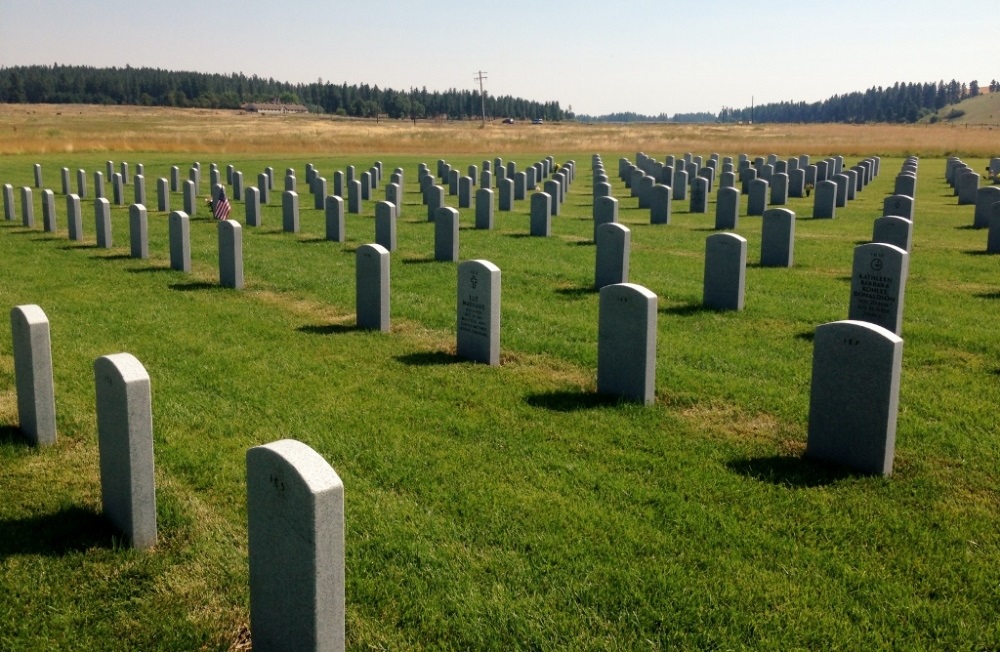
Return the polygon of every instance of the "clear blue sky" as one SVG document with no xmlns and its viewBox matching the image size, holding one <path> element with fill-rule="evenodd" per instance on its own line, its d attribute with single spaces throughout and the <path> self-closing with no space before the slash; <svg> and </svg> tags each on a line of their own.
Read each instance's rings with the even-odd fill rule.
<svg viewBox="0 0 1000 652">
<path fill-rule="evenodd" d="M 477 87 L 472 78 L 479 69 L 487 72 L 486 92 L 544 101 L 555 100 L 579 113 L 594 115 L 625 110 L 648 114 L 708 111 L 783 100 L 810 101 L 897 81 L 978 80 L 983 87 L 1000 74 L 1000 34 L 991 0 L 956 5 L 938 0 L 794 0 L 716 0 L 679 2 L 672 0 L 513 2 L 434 1 L 244 0 L 0 0 L 0 66 L 55 63 L 253 74 L 291 82 L 364 83 L 403 90 L 414 86 L 437 90 Z"/>
</svg>

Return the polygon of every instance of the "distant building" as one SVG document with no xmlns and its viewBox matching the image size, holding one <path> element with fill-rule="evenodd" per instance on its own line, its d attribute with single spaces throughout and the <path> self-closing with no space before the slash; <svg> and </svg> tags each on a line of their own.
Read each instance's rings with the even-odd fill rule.
<svg viewBox="0 0 1000 652">
<path fill-rule="evenodd" d="M 309 111 L 306 107 L 300 104 L 288 104 L 273 102 L 267 102 L 265 103 L 251 103 L 243 105 L 242 109 L 248 112 L 264 114 L 289 114 L 308 113 Z"/>
</svg>

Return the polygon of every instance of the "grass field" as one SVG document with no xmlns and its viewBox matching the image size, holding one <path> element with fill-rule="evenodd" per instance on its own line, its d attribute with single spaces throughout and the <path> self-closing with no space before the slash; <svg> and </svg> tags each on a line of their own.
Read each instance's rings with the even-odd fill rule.
<svg viewBox="0 0 1000 652">
<path fill-rule="evenodd" d="M 319 450 L 344 480 L 347 527 L 347 638 L 351 650 L 956 649 L 1000 648 L 1000 453 L 995 409 L 1000 401 L 1000 343 L 994 334 L 1000 289 L 996 257 L 984 255 L 986 233 L 972 229 L 972 207 L 958 205 L 944 181 L 944 151 L 961 151 L 975 170 L 1000 148 L 992 130 L 948 145 L 949 128 L 891 128 L 866 151 L 861 127 L 692 129 L 673 142 L 666 127 L 596 128 L 591 142 L 584 126 L 517 127 L 520 141 L 493 127 L 480 147 L 473 127 L 429 125 L 409 145 L 389 146 L 381 126 L 337 124 L 318 141 L 274 134 L 246 145 L 237 134 L 198 138 L 216 128 L 217 116 L 197 114 L 174 150 L 163 126 L 181 117 L 157 113 L 117 130 L 113 111 L 58 128 L 44 106 L 25 119 L 0 106 L 0 184 L 32 185 L 31 164 L 42 162 L 47 186 L 57 190 L 58 234 L 0 221 L 0 298 L 5 307 L 37 302 L 51 320 L 59 442 L 46 450 L 29 449 L 18 435 L 10 337 L 0 342 L 0 650 L 248 649 L 248 603 L 244 455 L 251 446 L 291 436 Z M 615 178 L 621 221 L 632 230 L 631 280 L 658 294 L 657 392 L 652 408 L 596 398 L 597 312 L 591 237 L 590 154 L 599 151 L 612 172 L 620 155 L 798 153 L 815 155 L 886 153 L 879 178 L 833 220 L 811 220 L 810 200 L 791 200 L 797 216 L 794 269 L 759 268 L 760 219 L 745 217 L 745 197 L 738 232 L 749 240 L 746 311 L 724 314 L 700 309 L 704 244 L 715 220 L 675 201 L 672 224 L 655 227 Z M 264 210 L 264 227 L 244 229 L 245 291 L 217 288 L 215 226 L 204 210 L 192 223 L 193 274 L 169 271 L 165 214 L 150 211 L 150 261 L 128 259 L 127 211 L 113 207 L 114 250 L 94 247 L 92 198 L 84 201 L 85 243 L 68 241 L 58 168 L 101 170 L 106 159 L 145 163 L 149 197 L 170 166 L 203 163 L 233 164 L 251 180 L 268 164 L 279 171 L 313 162 L 326 177 L 349 164 L 405 169 L 406 195 L 392 267 L 392 333 L 384 335 L 354 329 L 354 249 L 374 238 L 373 203 L 348 219 L 346 244 L 324 241 L 323 215 L 303 199 L 301 234 L 282 233 L 278 200 Z M 895 473 L 890 479 L 860 476 L 803 461 L 814 327 L 846 317 L 853 246 L 866 241 L 905 152 L 922 154 L 906 307 Z M 433 234 L 416 190 L 416 164 L 444 158 L 461 169 L 499 154 L 524 166 L 547 154 L 578 161 L 577 179 L 549 238 L 528 238 L 528 201 L 498 215 L 494 231 L 474 231 L 471 212 L 462 209 L 461 258 L 488 258 L 502 269 L 501 366 L 495 369 L 454 359 L 456 265 L 433 262 Z M 128 350 L 146 366 L 152 380 L 160 544 L 151 552 L 125 550 L 101 519 L 92 364 L 99 355 Z"/>
</svg>

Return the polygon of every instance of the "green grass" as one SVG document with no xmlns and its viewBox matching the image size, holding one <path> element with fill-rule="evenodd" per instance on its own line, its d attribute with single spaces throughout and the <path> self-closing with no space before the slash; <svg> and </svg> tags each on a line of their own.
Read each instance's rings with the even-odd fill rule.
<svg viewBox="0 0 1000 652">
<path fill-rule="evenodd" d="M 461 257 L 489 259 L 502 269 L 502 367 L 492 368 L 453 359 L 456 265 L 433 262 L 433 236 L 415 187 L 418 158 L 381 156 L 387 170 L 404 167 L 407 193 L 392 270 L 392 334 L 360 332 L 353 327 L 354 248 L 374 239 L 373 203 L 348 219 L 346 244 L 325 242 L 322 216 L 300 192 L 302 233 L 282 234 L 279 197 L 273 197 L 260 229 L 244 227 L 245 291 L 217 288 L 215 227 L 203 206 L 192 225 L 193 275 L 168 270 L 166 215 L 150 210 L 150 261 L 127 259 L 127 211 L 113 207 L 114 250 L 93 247 L 93 200 L 84 200 L 85 245 L 66 239 L 64 200 L 57 195 L 60 234 L 41 232 L 40 192 L 35 191 L 37 229 L 0 221 L 0 297 L 4 306 L 39 303 L 51 320 L 59 438 L 55 448 L 31 450 L 17 437 L 10 336 L 0 343 L 0 650 L 223 649 L 245 642 L 248 608 L 244 458 L 248 447 L 291 436 L 319 450 L 344 480 L 347 524 L 347 635 L 350 649 L 991 649 L 1000 646 L 1000 511 L 996 407 L 1000 401 L 1000 342 L 994 332 L 1000 290 L 995 257 L 983 255 L 986 232 L 971 230 L 972 207 L 960 207 L 943 180 L 943 159 L 922 160 L 903 330 L 904 350 L 895 474 L 889 479 L 859 476 L 804 462 L 813 330 L 820 323 L 846 318 L 853 245 L 868 240 L 901 159 L 883 159 L 882 176 L 834 220 L 811 220 L 811 200 L 797 200 L 795 269 L 759 268 L 760 218 L 741 217 L 739 232 L 749 240 L 746 311 L 721 313 L 700 310 L 704 248 L 715 214 L 692 215 L 677 201 L 671 226 L 651 226 L 617 179 L 612 184 L 632 236 L 631 279 L 659 295 L 656 405 L 648 408 L 596 399 L 597 294 L 591 291 L 590 154 L 577 152 L 578 176 L 550 238 L 528 238 L 528 201 L 497 217 L 494 232 L 473 230 L 471 210 L 462 210 Z M 100 520 L 92 363 L 97 356 L 120 351 L 134 353 L 152 377 L 160 543 L 154 551 L 130 552 Z M 49 186 L 58 189 L 60 166 L 101 170 L 106 156 L 9 157 L 0 162 L 0 183 L 31 185 L 31 163 L 42 161 Z M 231 156 L 249 183 L 268 164 L 277 172 L 313 161 L 326 176 L 350 163 L 366 170 L 376 157 L 293 159 Z M 148 202 L 155 207 L 155 179 L 195 158 L 149 154 L 133 158 L 146 164 Z M 603 152 L 606 168 L 616 170 L 619 153 Z M 448 159 L 462 169 L 484 157 Z M 535 153 L 516 157 L 521 166 L 543 156 Z M 200 156 L 206 189 L 209 157 Z"/>
</svg>

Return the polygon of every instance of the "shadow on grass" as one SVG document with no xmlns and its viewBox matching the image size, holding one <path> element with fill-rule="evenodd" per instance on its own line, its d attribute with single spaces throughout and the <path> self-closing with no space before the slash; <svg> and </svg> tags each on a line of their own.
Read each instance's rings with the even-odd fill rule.
<svg viewBox="0 0 1000 652">
<path fill-rule="evenodd" d="M 614 406 L 622 402 L 621 397 L 601 394 L 592 391 L 574 390 L 572 391 L 559 391 L 531 394 L 526 398 L 526 402 L 529 406 L 560 412 L 570 412 Z"/>
<path fill-rule="evenodd" d="M 435 258 L 432 257 L 428 258 L 418 258 L 420 259 L 412 258 L 403 260 L 403 264 L 424 264 L 440 262 L 448 262 L 446 261 L 437 261 Z"/>
<path fill-rule="evenodd" d="M 27 438 L 23 435 L 18 427 L 13 425 L 2 425 L 0 428 L 0 444 L 28 444 Z"/>
<path fill-rule="evenodd" d="M 556 289 L 556 293 L 566 296 L 577 297 L 593 294 L 598 294 L 598 290 L 592 286 L 588 286 L 586 287 L 574 287 L 560 288 Z"/>
<path fill-rule="evenodd" d="M 314 244 L 328 242 L 333 242 L 328 240 L 324 237 L 317 237 L 303 238 L 298 239 L 299 244 Z"/>
<path fill-rule="evenodd" d="M 957 230 L 980 230 L 986 227 L 978 227 L 974 225 L 967 224 L 964 225 L 953 227 Z"/>
<path fill-rule="evenodd" d="M 41 237 L 33 238 L 34 241 L 42 242 L 47 241 L 61 241 L 65 239 L 58 236 L 51 235 L 47 235 Z"/>
<path fill-rule="evenodd" d="M 116 546 L 117 532 L 100 514 L 85 508 L 70 506 L 53 513 L 20 518 L 0 519 L 0 530 L 5 533 L 0 539 L 0 560 L 16 555 L 36 555 L 59 556 L 96 547 L 110 549 Z"/>
<path fill-rule="evenodd" d="M 194 281 L 196 282 L 180 283 L 172 284 L 168 287 L 173 290 L 184 292 L 194 291 L 209 290 L 217 289 L 221 287 L 219 284 L 206 282 Z"/>
<path fill-rule="evenodd" d="M 150 267 L 144 267 L 128 268 L 124 271 L 135 274 L 141 273 L 162 272 L 169 272 L 174 271 L 168 266 L 152 266 Z"/>
<path fill-rule="evenodd" d="M 533 236 L 529 233 L 507 233 L 506 237 L 518 239 L 525 238 L 540 237 L 542 236 Z"/>
<path fill-rule="evenodd" d="M 90 256 L 91 259 L 100 260 L 106 260 L 110 261 L 117 260 L 131 259 L 133 257 L 129 254 L 115 254 L 113 255 L 104 256 L 100 255 L 96 255 Z"/>
<path fill-rule="evenodd" d="M 797 339 L 811 342 L 814 341 L 815 335 L 815 331 L 805 331 L 807 332 L 802 332 L 795 335 L 794 338 Z"/>
<path fill-rule="evenodd" d="M 707 307 L 700 303 L 698 304 L 690 304 L 666 307 L 659 310 L 660 313 L 681 316 L 689 316 L 704 312 L 715 312 L 715 310 Z"/>
<path fill-rule="evenodd" d="M 447 351 L 433 351 L 431 352 L 423 352 L 408 354 L 396 357 L 396 359 L 404 364 L 412 366 L 424 366 L 447 365 L 460 363 L 466 361 Z"/>
<path fill-rule="evenodd" d="M 990 252 L 985 250 L 964 250 L 962 253 L 966 255 L 975 256 L 988 256 L 997 255 L 993 252 Z"/>
<path fill-rule="evenodd" d="M 591 247 L 596 245 L 596 241 L 592 240 L 585 240 L 575 241 L 568 243 L 572 246 L 584 246 Z"/>
<path fill-rule="evenodd" d="M 733 460 L 725 464 L 731 471 L 749 478 L 791 488 L 804 488 L 825 486 L 846 478 L 861 476 L 845 468 L 821 463 L 798 456 L 777 455 L 766 457 Z"/>
<path fill-rule="evenodd" d="M 76 243 L 74 244 L 67 244 L 59 248 L 62 250 L 92 249 L 98 249 L 96 243 Z"/>
<path fill-rule="evenodd" d="M 853 242 L 855 246 L 870 244 L 874 243 L 872 242 L 874 241 L 869 240 L 857 240 Z"/>
<path fill-rule="evenodd" d="M 853 278 L 852 276 L 848 275 L 846 276 L 839 276 L 835 277 L 835 281 L 836 280 L 849 283 L 852 282 Z"/>
<path fill-rule="evenodd" d="M 317 325 L 306 325 L 298 327 L 296 330 L 303 333 L 319 335 L 341 334 L 360 330 L 356 325 L 342 324 L 321 324 Z"/>
<path fill-rule="evenodd" d="M 983 299 L 992 300 L 1000 299 L 1000 292 L 989 292 L 985 293 L 977 293 L 973 295 L 977 298 Z"/>
</svg>

